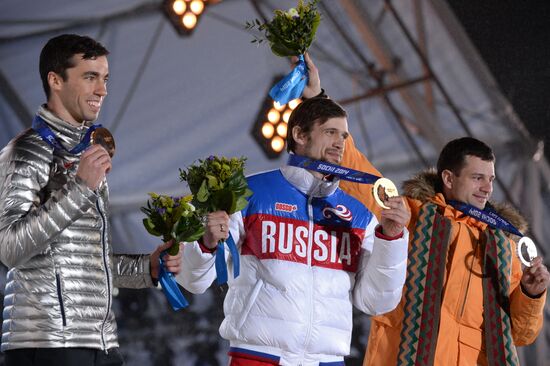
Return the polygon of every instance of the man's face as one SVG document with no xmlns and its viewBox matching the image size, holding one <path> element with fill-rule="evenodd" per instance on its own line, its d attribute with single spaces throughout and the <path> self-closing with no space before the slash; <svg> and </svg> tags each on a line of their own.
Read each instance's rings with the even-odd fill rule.
<svg viewBox="0 0 550 366">
<path fill-rule="evenodd" d="M 485 161 L 478 157 L 468 155 L 465 159 L 465 164 L 458 176 L 447 170 L 442 173 L 442 175 L 447 175 L 447 179 L 444 178 L 445 195 L 448 200 L 455 200 L 467 203 L 480 209 L 484 208 L 492 193 L 493 189 L 493 182 L 495 178 L 494 167 L 494 162 L 490 161 Z"/>
<path fill-rule="evenodd" d="M 324 124 L 315 123 L 308 136 L 303 135 L 298 139 L 295 138 L 296 144 L 296 153 L 307 157 L 332 163 L 339 164 L 342 158 L 344 150 L 344 141 L 349 136 L 347 120 L 345 117 L 329 118 Z"/>
<path fill-rule="evenodd" d="M 108 63 L 106 56 L 100 56 L 94 59 L 82 59 L 82 54 L 77 54 L 72 57 L 75 66 L 66 70 L 66 79 L 64 82 L 59 76 L 60 82 L 52 91 L 53 94 L 54 90 L 59 101 L 55 105 L 54 113 L 67 122 L 79 124 L 85 121 L 93 121 L 97 119 L 99 114 L 104 97 L 107 95 Z"/>
</svg>

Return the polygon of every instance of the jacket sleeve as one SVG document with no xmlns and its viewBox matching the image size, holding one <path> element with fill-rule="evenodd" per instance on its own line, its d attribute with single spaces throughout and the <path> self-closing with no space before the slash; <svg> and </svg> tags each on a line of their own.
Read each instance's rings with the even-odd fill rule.
<svg viewBox="0 0 550 366">
<path fill-rule="evenodd" d="M 192 293 L 200 294 L 205 292 L 216 278 L 215 261 L 215 253 L 203 252 L 198 242 L 183 244 L 183 249 L 182 270 L 176 277 L 177 282 L 187 290 Z M 230 216 L 229 231 L 237 246 L 238 251 L 240 254 L 240 248 L 244 239 L 244 226 L 241 211 Z M 227 245 L 224 245 L 225 251 L 226 262 L 228 262 L 229 252 Z"/>
<path fill-rule="evenodd" d="M 131 288 L 135 289 L 153 287 L 155 286 L 151 277 L 150 268 L 150 255 L 113 255 L 113 283 L 114 287 L 123 288 Z"/>
<path fill-rule="evenodd" d="M 360 262 L 353 293 L 354 305 L 360 310 L 371 315 L 376 315 L 388 312 L 394 309 L 400 301 L 406 274 L 408 233 L 405 228 L 401 238 L 390 241 L 377 237 L 374 231 L 379 222 L 373 217 L 366 230 L 366 235 L 362 245 Z"/>
<path fill-rule="evenodd" d="M 42 190 L 48 182 L 50 171 L 49 163 L 52 154 L 44 147 L 29 141 L 26 147 L 16 143 L 11 143 L 0 153 L 0 260 L 9 268 L 23 264 L 34 256 L 46 250 L 56 236 L 84 214 L 97 200 L 96 194 L 85 185 L 83 181 L 77 178 L 70 179 L 60 190 L 52 192 L 50 196 L 44 202 Z"/>
<path fill-rule="evenodd" d="M 543 312 L 547 295 L 546 291 L 538 298 L 530 298 L 522 291 L 520 283 L 522 275 L 521 265 L 519 259 L 513 255 L 510 301 L 510 309 L 512 325 L 512 336 L 516 346 L 523 346 L 533 343 L 542 329 L 544 313 Z M 516 254 L 516 243 L 511 240 L 512 250 Z"/>
<path fill-rule="evenodd" d="M 372 164 L 362 152 L 358 150 L 351 135 L 346 140 L 344 152 L 341 164 L 343 166 L 378 176 L 382 175 Z M 339 187 L 344 191 L 364 204 L 370 211 L 374 213 L 377 218 L 380 218 L 381 207 L 375 202 L 372 193 L 372 184 L 362 184 L 344 180 L 340 180 Z"/>
</svg>

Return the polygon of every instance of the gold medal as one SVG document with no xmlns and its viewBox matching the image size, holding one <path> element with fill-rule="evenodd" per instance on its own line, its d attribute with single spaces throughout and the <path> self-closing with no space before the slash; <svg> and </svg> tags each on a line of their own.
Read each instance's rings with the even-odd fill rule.
<svg viewBox="0 0 550 366">
<path fill-rule="evenodd" d="M 111 159 L 114 155 L 115 151 L 115 144 L 114 139 L 112 135 L 109 130 L 103 127 L 99 127 L 94 130 L 91 134 L 91 144 L 98 144 L 102 146 L 106 149 Z"/>
<path fill-rule="evenodd" d="M 377 204 L 383 208 L 388 209 L 390 208 L 383 203 L 391 197 L 395 197 L 399 195 L 398 191 L 394 183 L 390 180 L 386 178 L 380 178 L 374 183 L 373 188 L 373 195 L 375 200 Z"/>
<path fill-rule="evenodd" d="M 521 262 L 527 267 L 531 267 L 531 261 L 537 257 L 537 249 L 535 244 L 531 238 L 525 236 L 520 239 L 517 245 L 517 254 Z"/>
</svg>

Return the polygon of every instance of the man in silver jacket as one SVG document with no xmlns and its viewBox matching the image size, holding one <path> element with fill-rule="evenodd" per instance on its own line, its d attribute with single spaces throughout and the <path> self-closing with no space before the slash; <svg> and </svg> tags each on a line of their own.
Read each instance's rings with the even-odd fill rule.
<svg viewBox="0 0 550 366">
<path fill-rule="evenodd" d="M 48 41 L 40 55 L 40 73 L 48 103 L 39 108 L 32 127 L 17 135 L 0 153 L 0 259 L 9 269 L 5 291 L 1 349 L 5 354 L 6 365 L 80 365 L 123 365 L 118 349 L 116 321 L 112 310 L 113 287 L 134 288 L 154 287 L 159 271 L 159 256 L 171 243 L 162 244 L 150 255 L 114 255 L 111 248 L 108 220 L 108 189 L 105 176 L 112 168 L 110 155 L 102 145 L 89 145 L 91 121 L 96 120 L 105 96 L 108 76 L 107 50 L 92 38 L 75 35 L 61 35 Z M 166 270 L 178 273 L 181 257 L 165 255 Z"/>
</svg>

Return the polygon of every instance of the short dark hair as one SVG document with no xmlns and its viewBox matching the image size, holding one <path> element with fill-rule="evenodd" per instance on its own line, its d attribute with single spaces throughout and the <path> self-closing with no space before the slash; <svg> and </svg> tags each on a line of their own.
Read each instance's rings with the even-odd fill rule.
<svg viewBox="0 0 550 366">
<path fill-rule="evenodd" d="M 440 154 L 437 164 L 437 173 L 440 181 L 443 170 L 450 170 L 456 175 L 460 175 L 460 173 L 465 164 L 465 160 L 466 156 L 474 156 L 486 161 L 495 162 L 495 156 L 491 148 L 483 142 L 477 139 L 470 137 L 463 137 L 451 141 L 445 145 Z"/>
<path fill-rule="evenodd" d="M 48 73 L 52 71 L 61 76 L 63 80 L 67 80 L 66 69 L 76 66 L 72 59 L 75 54 L 83 54 L 82 59 L 95 59 L 96 57 L 109 55 L 109 51 L 100 43 L 89 37 L 72 34 L 64 34 L 50 39 L 43 48 L 40 55 L 39 70 L 43 86 L 47 99 L 50 97 L 50 88 L 48 82 Z"/>
<path fill-rule="evenodd" d="M 288 121 L 287 136 L 286 140 L 287 144 L 287 151 L 295 152 L 296 143 L 292 135 L 292 131 L 295 126 L 300 127 L 302 133 L 309 134 L 313 127 L 317 123 L 320 125 L 324 124 L 328 120 L 332 118 L 347 117 L 346 111 L 337 103 L 330 99 L 322 97 L 315 97 L 304 101 L 297 106 L 291 114 Z"/>
</svg>

